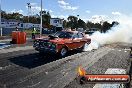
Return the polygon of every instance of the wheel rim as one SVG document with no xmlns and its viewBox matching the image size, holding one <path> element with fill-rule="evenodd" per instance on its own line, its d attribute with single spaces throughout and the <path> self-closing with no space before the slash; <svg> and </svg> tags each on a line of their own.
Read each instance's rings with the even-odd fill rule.
<svg viewBox="0 0 132 88">
<path fill-rule="evenodd" d="M 61 52 L 61 56 L 65 56 L 67 52 L 68 51 L 64 48 L 62 48 Z"/>
</svg>

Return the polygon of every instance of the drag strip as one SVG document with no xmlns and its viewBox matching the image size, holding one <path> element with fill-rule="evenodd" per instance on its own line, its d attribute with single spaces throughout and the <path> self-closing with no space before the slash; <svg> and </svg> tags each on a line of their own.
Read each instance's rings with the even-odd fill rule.
<svg viewBox="0 0 132 88">
<path fill-rule="evenodd" d="M 34 50 L 31 49 L 16 51 L 11 52 L 11 54 L 7 53 L 0 54 L 0 88 L 47 88 L 91 88 L 90 86 L 94 87 L 93 86 L 95 85 L 89 85 L 87 84 L 82 86 L 76 83 L 76 81 L 74 80 L 77 76 L 77 67 L 81 65 L 82 67 L 86 68 L 88 73 L 103 73 L 109 68 L 121 68 L 126 69 L 128 64 L 127 65 L 129 49 L 114 48 L 108 47 L 102 47 L 97 50 L 86 52 L 71 52 L 68 56 L 64 58 L 60 58 L 55 56 L 40 56 L 39 53 Z M 121 64 L 116 64 L 116 63 L 120 63 Z"/>
<path fill-rule="evenodd" d="M 76 68 L 82 64 L 84 68 L 85 67 L 89 64 L 93 65 L 92 64 L 98 61 L 98 59 L 107 53 L 111 49 L 106 48 L 102 48 L 94 52 L 84 52 L 75 54 L 61 59 L 58 58 L 53 60 L 49 61 L 51 58 L 45 57 L 38 57 L 38 53 L 37 52 L 32 54 L 33 53 L 29 53 L 25 55 L 20 55 L 13 57 L 4 58 L 5 60 L 6 58 L 9 64 L 6 66 L 10 66 L 5 68 L 4 68 L 3 72 L 1 69 L 0 82 L 1 86 L 5 86 L 6 84 L 6 87 L 15 88 L 27 87 L 44 88 L 50 87 L 53 88 L 62 88 L 65 86 L 76 77 Z M 108 51 L 106 52 L 103 54 L 104 51 Z M 47 63 L 46 64 L 46 60 L 48 60 Z M 89 59 L 87 58 L 88 56 L 89 58 Z M 19 53 L 21 52 L 16 52 Z M 95 55 L 93 54 L 96 53 Z M 11 70 L 12 69 L 14 70 Z"/>
</svg>

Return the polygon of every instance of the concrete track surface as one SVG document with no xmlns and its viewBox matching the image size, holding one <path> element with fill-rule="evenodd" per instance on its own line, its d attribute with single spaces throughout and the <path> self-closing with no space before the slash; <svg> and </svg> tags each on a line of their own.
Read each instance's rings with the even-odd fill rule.
<svg viewBox="0 0 132 88">
<path fill-rule="evenodd" d="M 77 78 L 77 67 L 81 65 L 83 67 L 86 69 L 87 73 L 94 74 L 104 74 L 108 68 L 119 68 L 126 69 L 127 74 L 128 73 L 130 68 L 130 62 L 129 53 L 130 51 L 129 46 L 122 44 L 110 44 L 112 45 L 107 45 L 99 48 L 99 49 L 91 51 L 85 52 L 75 51 L 71 51 L 68 55 L 68 56 L 64 58 L 60 58 L 56 56 L 46 55 L 48 56 L 44 55 L 40 56 L 38 52 L 37 52 L 31 47 L 30 46 L 25 48 L 18 48 L 14 50 L 8 50 L 7 54 L 5 50 L 1 51 L 0 52 L 0 88 L 93 88 L 95 84 L 89 84 L 81 85 L 77 83 L 75 78 Z"/>
</svg>

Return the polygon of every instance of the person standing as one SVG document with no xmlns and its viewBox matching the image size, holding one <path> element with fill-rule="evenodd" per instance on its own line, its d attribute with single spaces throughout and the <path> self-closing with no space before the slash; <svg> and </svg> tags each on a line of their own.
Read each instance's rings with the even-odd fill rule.
<svg viewBox="0 0 132 88">
<path fill-rule="evenodd" d="M 36 30 L 37 29 L 33 28 L 32 33 L 32 39 L 35 39 Z"/>
<path fill-rule="evenodd" d="M 18 31 L 18 28 L 16 26 L 16 31 Z"/>
</svg>

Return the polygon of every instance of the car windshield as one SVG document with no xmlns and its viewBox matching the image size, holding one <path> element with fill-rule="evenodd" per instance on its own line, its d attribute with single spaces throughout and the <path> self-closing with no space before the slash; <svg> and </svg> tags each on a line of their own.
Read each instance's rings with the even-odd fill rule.
<svg viewBox="0 0 132 88">
<path fill-rule="evenodd" d="M 61 32 L 56 32 L 53 36 L 61 38 L 71 38 L 73 35 L 73 33 L 71 32 L 59 31 Z"/>
</svg>

